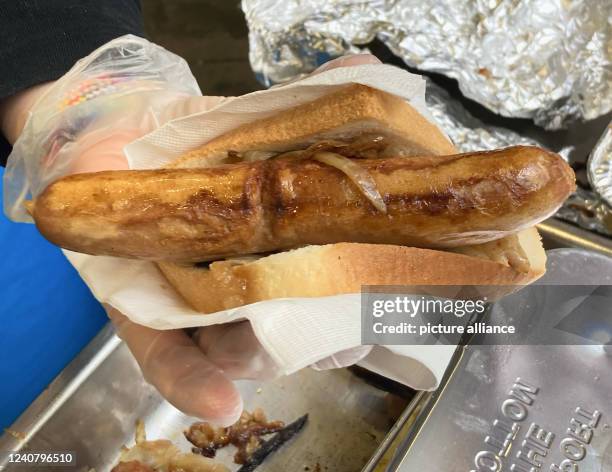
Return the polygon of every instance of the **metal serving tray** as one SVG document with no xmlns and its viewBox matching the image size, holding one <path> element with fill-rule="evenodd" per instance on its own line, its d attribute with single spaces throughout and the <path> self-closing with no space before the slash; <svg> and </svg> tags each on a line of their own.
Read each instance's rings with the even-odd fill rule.
<svg viewBox="0 0 612 472">
<path fill-rule="evenodd" d="M 511 346 L 497 345 L 468 345 L 457 350 L 437 391 L 422 394 L 411 403 L 365 467 L 362 472 L 400 472 L 519 471 L 565 471 L 612 472 L 612 347 L 573 345 L 560 346 L 532 345 Z M 612 257 L 612 241 L 556 219 L 549 219 L 538 226 L 546 248 L 575 247 Z M 502 415 L 504 403 L 517 400 L 513 397 L 520 382 L 528 383 L 534 389 L 524 418 L 513 423 L 516 428 L 511 437 L 502 430 L 510 423 Z M 538 446 L 531 435 L 550 438 L 548 447 Z M 582 443 L 577 442 L 575 429 L 584 434 Z M 533 464 L 524 459 L 527 454 L 532 454 Z M 501 444 L 506 447 L 503 455 L 497 447 Z M 573 463 L 567 459 L 573 455 Z M 587 420 L 587 413 L 593 415 Z"/>
<path fill-rule="evenodd" d="M 97 472 L 108 471 L 115 464 L 121 446 L 134 444 L 134 424 L 137 419 L 144 420 L 148 439 L 166 438 L 173 441 L 187 452 L 190 446 L 181 433 L 196 420 L 183 414 L 164 401 L 154 389 L 144 381 L 137 365 L 126 346 L 113 333 L 111 326 L 107 325 L 34 402 L 0 439 L 0 451 L 71 451 L 77 456 L 77 466 L 70 469 L 86 471 L 93 467 Z M 247 381 L 237 382 L 248 410 L 261 406 L 270 418 L 291 422 L 305 413 L 309 414 L 308 423 L 292 442 L 270 456 L 258 470 L 267 471 L 330 471 L 357 471 L 366 463 L 393 424 L 384 392 L 345 369 L 322 372 L 305 369 L 299 373 L 267 383 Z M 231 452 L 220 451 L 218 458 L 227 465 L 232 464 Z M 25 466 L 8 465 L 0 463 L 0 470 L 23 471 Z M 39 469 L 66 471 L 66 467 L 45 466 Z M 25 470 L 37 470 L 29 465 Z"/>
<path fill-rule="evenodd" d="M 166 402 L 143 380 L 137 365 L 125 345 L 114 335 L 110 326 L 106 326 L 33 403 L 0 439 L 0 451 L 72 451 L 77 457 L 77 471 L 93 468 L 98 472 L 109 470 L 117 459 L 120 446 L 133 444 L 134 424 L 138 418 L 145 421 L 148 439 L 165 438 L 174 441 L 186 451 L 189 447 L 181 432 L 195 420 L 184 415 Z M 394 425 L 386 392 L 345 369 L 321 372 L 305 369 L 296 374 L 267 383 L 247 381 L 238 382 L 247 409 L 262 407 L 272 419 L 279 419 L 289 422 L 306 413 L 310 415 L 307 426 L 292 442 L 270 456 L 258 470 L 265 471 L 316 471 L 345 472 L 384 470 L 382 460 L 387 461 L 397 444 L 396 436 L 404 437 L 409 432 L 418 410 L 424 410 L 436 398 L 430 393 L 418 393 Z M 547 247 L 570 246 L 586 248 L 610 255 L 612 250 L 609 240 L 597 237 L 565 223 L 549 220 L 540 227 Z M 21 471 L 25 468 L 0 463 L 0 470 Z M 221 451 L 218 457 L 226 464 L 231 465 L 230 453 Z M 41 469 L 66 471 L 65 467 L 47 467 Z"/>
</svg>

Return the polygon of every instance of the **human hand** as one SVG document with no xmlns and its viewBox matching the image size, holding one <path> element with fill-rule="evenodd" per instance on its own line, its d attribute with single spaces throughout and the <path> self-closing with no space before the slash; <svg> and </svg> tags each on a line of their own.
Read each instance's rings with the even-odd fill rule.
<svg viewBox="0 0 612 472">
<path fill-rule="evenodd" d="M 200 328 L 191 337 L 183 330 L 160 331 L 135 324 L 112 307 L 106 307 L 119 336 L 125 341 L 142 369 L 144 377 L 171 403 L 186 413 L 222 425 L 228 425 L 236 421 L 242 410 L 242 399 L 232 380 L 241 379 L 269 379 L 278 375 L 276 365 L 257 340 L 248 322 Z M 193 96 L 181 91 L 159 88 L 149 89 L 147 82 L 138 83 L 139 90 L 113 98 L 113 102 L 88 112 L 85 126 L 60 141 L 58 145 L 50 145 L 37 170 L 40 183 L 34 187 L 42 189 L 49 180 L 63 174 L 127 168 L 127 161 L 123 152 L 124 146 L 173 118 L 207 110 L 219 104 L 225 98 Z M 363 347 L 339 353 L 316 364 L 314 368 L 325 369 L 345 366 L 355 363 L 369 352 L 370 346 Z M 371 56 L 364 55 L 338 59 L 319 68 L 315 73 L 334 67 L 379 62 Z M 48 91 L 51 86 L 44 86 L 41 95 Z M 61 133 L 49 133 L 50 136 L 65 136 Z"/>
</svg>

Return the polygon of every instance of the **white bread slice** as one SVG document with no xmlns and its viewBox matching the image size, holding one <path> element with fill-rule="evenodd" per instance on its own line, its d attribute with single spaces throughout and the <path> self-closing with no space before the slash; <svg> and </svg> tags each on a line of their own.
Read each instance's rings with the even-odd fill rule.
<svg viewBox="0 0 612 472">
<path fill-rule="evenodd" d="M 309 145 L 324 139 L 340 139 L 366 133 L 378 134 L 398 140 L 409 155 L 439 155 L 452 154 L 457 152 L 451 142 L 433 125 L 404 100 L 384 92 L 361 85 L 352 85 L 317 100 L 284 111 L 271 117 L 241 126 L 212 140 L 203 146 L 182 156 L 168 167 L 203 167 L 217 164 L 222 159 L 226 157 L 228 150 L 239 151 L 287 151 L 304 149 Z"/>
<path fill-rule="evenodd" d="M 359 293 L 363 285 L 480 285 L 511 286 L 527 284 L 541 276 L 545 270 L 545 256 L 537 230 L 533 227 L 509 238 L 512 244 L 506 244 L 506 250 L 523 250 L 528 260 L 528 271 L 518 270 L 512 266 L 513 260 L 501 251 L 495 251 L 492 244 L 480 250 L 474 249 L 475 256 L 442 251 L 399 246 L 350 243 L 342 243 L 320 246 L 311 246 L 275 254 L 253 260 L 231 260 L 214 262 L 207 268 L 179 265 L 165 262 L 157 264 L 164 275 L 190 305 L 199 312 L 209 313 L 270 299 L 298 297 L 320 297 L 348 293 Z"/>
<path fill-rule="evenodd" d="M 198 311 L 208 313 L 269 299 L 288 297 L 318 297 L 346 293 L 359 293 L 362 285 L 525 285 L 544 274 L 546 257 L 536 228 L 531 228 L 518 234 L 488 243 L 457 249 L 452 252 L 399 246 L 349 243 L 343 243 L 321 246 L 310 246 L 265 257 L 214 262 L 207 268 L 169 263 L 158 263 L 160 270 L 186 301 Z M 323 139 L 345 139 L 366 133 L 376 133 L 397 141 L 405 156 L 454 154 L 458 151 L 440 131 L 403 100 L 395 96 L 360 85 L 351 85 L 325 97 L 283 112 L 266 119 L 239 127 L 180 157 L 170 167 L 204 167 L 214 165 L 226 157 L 228 151 L 283 151 L 298 150 Z"/>
</svg>

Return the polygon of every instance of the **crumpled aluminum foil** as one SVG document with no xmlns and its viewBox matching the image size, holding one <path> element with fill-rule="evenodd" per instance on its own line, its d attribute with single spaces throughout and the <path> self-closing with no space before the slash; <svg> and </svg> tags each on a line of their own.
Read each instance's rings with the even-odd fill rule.
<svg viewBox="0 0 612 472">
<path fill-rule="evenodd" d="M 611 207 L 594 192 L 578 187 L 576 192 L 566 200 L 564 204 L 558 211 L 555 216 L 561 219 L 575 223 L 579 226 L 608 236 L 612 236 L 612 212 Z"/>
<path fill-rule="evenodd" d="M 514 145 L 533 145 L 547 147 L 536 140 L 522 136 L 508 129 L 487 125 L 469 114 L 462 105 L 451 97 L 445 90 L 428 80 L 427 87 L 426 101 L 429 109 L 438 126 L 445 131 L 459 150 L 465 152 L 506 147 Z M 612 208 L 594 192 L 578 187 L 577 191 L 564 203 L 555 216 L 574 223 L 584 228 L 607 235 L 612 236 Z M 612 128 L 608 126 L 608 131 L 597 144 L 601 150 L 592 154 L 589 170 L 596 167 L 600 170 L 597 174 L 599 186 L 593 186 L 601 191 L 612 193 Z M 571 148 L 565 148 L 558 151 L 567 161 Z M 593 156 L 605 156 L 597 158 L 593 160 Z"/>
<path fill-rule="evenodd" d="M 426 102 L 431 113 L 438 126 L 449 136 L 459 151 L 466 152 L 506 147 L 514 145 L 533 145 L 545 147 L 542 143 L 504 128 L 487 125 L 480 120 L 474 117 L 456 100 L 451 97 L 447 91 L 427 79 Z M 567 160 L 571 148 L 565 148 L 558 152 Z"/>
<path fill-rule="evenodd" d="M 310 71 L 327 56 L 335 57 L 356 50 L 356 46 L 365 44 L 377 37 L 409 65 L 424 71 L 438 72 L 457 79 L 463 94 L 504 116 L 530 118 L 547 129 L 558 129 L 574 118 L 592 119 L 612 110 L 612 80 L 610 71 L 612 39 L 608 22 L 612 11 L 612 2 L 604 0 L 309 0 L 241 0 L 250 30 L 250 60 L 254 69 L 267 84 L 283 82 L 301 72 Z"/>
<path fill-rule="evenodd" d="M 611 121 L 591 153 L 588 162 L 588 178 L 590 183 L 607 202 L 612 207 L 612 123 Z"/>
</svg>

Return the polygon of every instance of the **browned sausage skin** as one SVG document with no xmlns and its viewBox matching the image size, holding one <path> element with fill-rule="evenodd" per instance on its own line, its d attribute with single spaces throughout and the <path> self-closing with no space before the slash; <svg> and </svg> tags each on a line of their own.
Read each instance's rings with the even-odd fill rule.
<svg viewBox="0 0 612 472">
<path fill-rule="evenodd" d="M 212 168 L 111 171 L 65 177 L 49 186 L 36 200 L 31 211 L 38 228 L 47 239 L 62 247 L 85 253 L 157 260 L 191 262 L 292 248 L 310 244 L 323 244 L 347 241 L 438 248 L 462 246 L 498 239 L 532 225 L 551 215 L 575 189 L 573 170 L 559 156 L 535 147 L 519 146 L 496 151 L 439 156 L 355 159 L 371 175 L 387 207 L 386 213 L 377 210 L 354 183 L 337 169 L 309 159 L 271 159 L 259 162 L 234 164 Z"/>
</svg>

